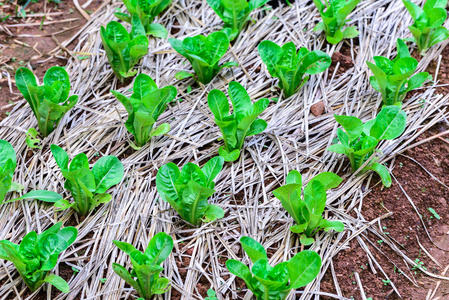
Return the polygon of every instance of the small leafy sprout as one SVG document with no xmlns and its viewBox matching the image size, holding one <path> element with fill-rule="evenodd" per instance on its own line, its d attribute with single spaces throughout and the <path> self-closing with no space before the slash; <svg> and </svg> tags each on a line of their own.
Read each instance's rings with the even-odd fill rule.
<svg viewBox="0 0 449 300">
<path fill-rule="evenodd" d="M 274 196 L 281 201 L 283 207 L 293 218 L 296 224 L 290 228 L 291 231 L 300 234 L 300 242 L 304 245 L 311 245 L 314 241 L 313 235 L 320 230 L 327 232 L 331 230 L 342 232 L 344 228 L 343 222 L 337 221 L 331 221 L 324 219 L 322 215 L 324 211 L 326 203 L 326 191 L 339 185 L 343 180 L 337 175 L 330 172 L 324 172 L 314 177 L 304 189 L 304 193 L 302 197 L 302 179 L 300 173 L 295 170 L 291 170 L 287 176 L 286 181 L 287 184 L 273 191 Z"/>
<path fill-rule="evenodd" d="M 161 167 L 158 171 L 156 178 L 156 184 L 157 190 L 163 200 L 169 203 L 179 214 L 185 221 L 195 226 L 199 225 L 203 222 L 211 222 L 224 217 L 224 211 L 221 207 L 207 203 L 207 199 L 215 193 L 214 189 L 215 185 L 214 179 L 221 171 L 224 163 L 224 159 L 218 156 L 211 159 L 200 169 L 197 165 L 189 162 L 181 170 L 173 163 L 169 163 Z"/>
<path fill-rule="evenodd" d="M 305 286 L 315 279 L 319 272 L 321 265 L 321 258 L 315 251 L 305 250 L 297 254 L 289 260 L 278 264 L 273 267 L 269 265 L 266 251 L 261 244 L 249 237 L 243 236 L 240 240 L 244 251 L 249 257 L 253 264 L 251 271 L 248 266 L 237 260 L 231 259 L 226 261 L 227 269 L 232 273 L 245 281 L 247 288 L 251 290 L 257 299 L 279 300 L 285 299 L 291 290 Z"/>
<path fill-rule="evenodd" d="M 107 280 L 107 278 L 101 278 L 98 280 L 104 284 Z"/>
<path fill-rule="evenodd" d="M 421 269 L 426 270 L 428 269 L 424 266 L 424 262 L 420 261 L 420 260 L 418 257 L 415 261 L 415 265 L 412 266 L 412 270 L 414 270 L 415 275 L 417 274 L 416 270 L 420 270 Z"/>
<path fill-rule="evenodd" d="M 204 298 L 204 300 L 219 300 L 216 296 L 216 294 L 214 290 L 212 289 L 208 289 L 207 293 L 208 297 Z"/>
<path fill-rule="evenodd" d="M 148 143 L 152 137 L 166 134 L 170 129 L 170 125 L 166 122 L 155 128 L 154 126 L 158 118 L 164 111 L 168 103 L 174 100 L 178 92 L 174 86 L 167 86 L 163 88 L 159 89 L 151 77 L 142 73 L 136 77 L 134 84 L 133 93 L 130 99 L 118 92 L 111 90 L 112 94 L 121 102 L 128 112 L 128 118 L 125 124 L 128 131 L 134 135 L 136 147 L 141 147 Z"/>
<path fill-rule="evenodd" d="M 219 65 L 219 61 L 226 54 L 229 44 L 229 40 L 226 34 L 222 32 L 214 32 L 207 36 L 199 35 L 192 37 L 186 37 L 183 41 L 170 37 L 169 42 L 174 49 L 180 54 L 189 60 L 195 73 L 194 74 L 183 71 L 179 72 L 175 75 L 176 79 L 180 80 L 191 77 L 204 84 L 208 84 L 218 73 L 223 68 L 227 68 L 239 65 L 234 62 L 228 62 L 222 65 Z"/>
<path fill-rule="evenodd" d="M 243 86 L 237 82 L 233 81 L 229 83 L 228 93 L 230 97 L 234 108 L 232 114 L 230 114 L 230 109 L 228 100 L 225 94 L 221 90 L 213 89 L 208 95 L 208 105 L 214 116 L 215 121 L 222 133 L 225 146 L 219 148 L 219 154 L 226 161 L 235 161 L 240 155 L 240 150 L 242 149 L 246 137 L 261 133 L 267 126 L 266 120 L 258 119 L 258 116 L 269 106 L 269 99 L 265 98 L 259 100 L 253 105 L 248 94 Z"/>
<path fill-rule="evenodd" d="M 442 26 L 447 17 L 446 7 L 447 5 L 447 0 L 427 0 L 422 8 L 411 2 L 412 1 L 402 0 L 405 6 L 411 15 L 414 21 L 413 25 L 409 26 L 409 29 L 413 36 L 412 40 L 417 44 L 418 50 L 422 56 L 427 52 L 427 50 L 436 44 L 445 40 L 449 37 L 449 30 L 443 26 Z"/>
<path fill-rule="evenodd" d="M 251 12 L 260 7 L 266 4 L 269 0 L 250 0 L 249 2 L 246 0 L 207 0 L 208 3 L 215 12 L 222 20 L 224 23 L 224 30 L 229 32 L 228 36 L 230 41 L 232 41 L 238 36 L 246 22 L 249 20 L 249 16 Z"/>
<path fill-rule="evenodd" d="M 432 213 L 433 217 L 434 217 L 439 220 L 442 218 L 440 216 L 433 208 L 429 207 L 428 210 Z"/>
<path fill-rule="evenodd" d="M 12 182 L 13 177 L 15 169 L 17 165 L 16 154 L 14 149 L 10 143 L 4 140 L 0 140 L 0 204 L 2 204 L 5 198 L 6 194 L 10 191 L 16 191 L 19 189 L 24 189 L 20 185 Z"/>
<path fill-rule="evenodd" d="M 343 31 L 343 28 L 346 23 L 346 18 L 362 0 L 313 0 L 316 6 L 319 11 L 323 21 L 319 23 L 315 26 L 314 31 L 324 31 L 326 35 L 326 40 L 332 44 L 338 44 L 342 40 L 348 38 L 356 38 L 359 34 L 355 26 L 346 27 Z"/>
<path fill-rule="evenodd" d="M 121 250 L 130 256 L 132 267 L 131 273 L 124 267 L 114 262 L 112 267 L 115 273 L 119 276 L 135 289 L 142 299 L 151 299 L 153 295 L 165 293 L 169 286 L 169 280 L 165 278 L 161 278 L 160 274 L 164 269 L 161 265 L 170 254 L 173 248 L 173 241 L 170 235 L 163 232 L 160 232 L 151 239 L 144 253 L 141 252 L 132 245 L 127 243 L 114 240 L 113 243 Z"/>
<path fill-rule="evenodd" d="M 75 240 L 78 233 L 76 228 L 72 227 L 66 227 L 61 230 L 62 222 L 59 222 L 38 235 L 34 230 L 25 235 L 20 245 L 15 244 L 7 240 L 0 240 L 0 259 L 11 261 L 26 284 L 32 292 L 36 291 L 42 284 L 47 283 L 51 284 L 56 288 L 65 293 L 69 293 L 69 286 L 65 280 L 56 275 L 48 273 L 57 265 L 59 254 L 67 249 Z"/>
<path fill-rule="evenodd" d="M 134 76 L 137 72 L 137 70 L 133 70 L 134 67 L 141 58 L 148 53 L 148 47 L 149 43 L 143 26 L 138 16 L 133 14 L 131 22 L 132 22 L 132 28 L 131 33 L 128 33 L 124 26 L 115 21 L 109 22 L 105 29 L 102 25 L 100 33 L 103 45 L 110 65 L 117 77 L 123 82 L 125 78 Z"/>
<path fill-rule="evenodd" d="M 384 285 L 388 285 L 391 284 L 391 280 L 387 279 L 387 280 L 382 279 L 382 283 L 383 281 Z"/>
<path fill-rule="evenodd" d="M 404 42 L 400 38 L 397 41 L 397 55 L 393 60 L 380 56 L 373 57 L 375 64 L 368 62 L 366 63 L 375 76 L 370 76 L 370 82 L 374 89 L 382 94 L 383 105 L 392 105 L 401 106 L 403 100 L 406 96 L 408 92 L 417 88 L 421 87 L 426 80 L 430 80 L 433 78 L 426 72 L 422 72 L 412 76 L 415 72 L 418 65 L 418 61 L 410 56 L 410 52 Z"/>
<path fill-rule="evenodd" d="M 40 190 L 32 191 L 20 197 L 4 201 L 5 197 L 8 192 L 21 192 L 24 188 L 22 185 L 14 182 L 12 182 L 13 174 L 17 165 L 16 156 L 14 149 L 11 144 L 4 140 L 0 140 L 0 204 L 12 202 L 24 199 L 35 199 L 43 201 L 53 203 L 63 198 L 57 193 L 50 191 Z"/>
<path fill-rule="evenodd" d="M 29 128 L 29 129 L 26 134 L 26 144 L 31 148 L 35 148 L 42 149 L 42 146 L 39 146 L 40 142 L 41 144 L 41 139 L 38 138 L 38 133 L 36 129 L 34 128 Z"/>
<path fill-rule="evenodd" d="M 342 126 L 345 131 L 341 129 L 337 129 L 337 135 L 340 143 L 332 145 L 326 150 L 333 152 L 347 155 L 350 161 L 352 172 L 356 171 L 371 157 L 380 141 L 385 140 L 391 140 L 397 138 L 404 132 L 406 124 L 406 113 L 396 106 L 384 106 L 376 118 L 369 121 L 363 124 L 361 120 L 356 117 L 350 116 L 343 116 L 334 115 L 337 122 Z M 371 170 L 378 173 L 385 187 L 391 187 L 391 177 L 387 168 L 383 165 L 376 162 L 378 158 L 374 157 L 364 168 L 361 173 Z"/>
<path fill-rule="evenodd" d="M 76 274 L 80 272 L 80 270 L 74 267 L 71 267 L 71 268 L 75 275 Z"/>
<path fill-rule="evenodd" d="M 43 137 L 48 136 L 58 125 L 63 116 L 73 107 L 75 106 L 78 100 L 77 94 L 69 97 L 70 87 L 70 81 L 68 73 L 62 67 L 54 66 L 47 70 L 43 80 L 44 84 L 39 87 L 37 80 L 32 71 L 24 67 L 20 67 L 16 72 L 15 79 L 17 87 L 29 104 L 37 120 L 39 128 Z"/>
<path fill-rule="evenodd" d="M 269 72 L 273 77 L 279 78 L 279 87 L 284 91 L 285 98 L 289 98 L 299 90 L 308 80 L 310 75 L 321 73 L 329 67 L 332 61 L 329 55 L 321 51 L 316 50 L 310 51 L 303 47 L 297 51 L 293 42 L 286 43 L 282 47 L 270 41 L 266 40 L 261 42 L 257 48 L 262 60 L 266 65 Z"/>
<path fill-rule="evenodd" d="M 69 156 L 62 148 L 56 145 L 51 145 L 50 149 L 61 171 L 64 178 L 66 179 L 64 187 L 70 191 L 75 202 L 71 203 L 64 199 L 58 200 L 55 204 L 59 211 L 72 207 L 79 215 L 84 216 L 88 215 L 94 208 L 103 203 L 109 202 L 112 198 L 110 194 L 105 192 L 111 187 L 119 183 L 122 179 L 124 175 L 124 170 L 123 165 L 117 157 L 113 156 L 105 156 L 100 158 L 90 170 L 87 155 L 83 153 L 76 155 L 71 162 L 69 167 Z"/>
<path fill-rule="evenodd" d="M 145 30 L 146 35 L 150 35 L 161 38 L 166 38 L 169 32 L 162 25 L 153 23 L 155 17 L 158 15 L 168 7 L 173 0 L 122 0 L 128 11 L 131 15 L 126 14 L 119 11 L 114 13 L 117 18 L 125 22 L 132 24 L 132 16 L 136 15 L 140 20 Z"/>
</svg>

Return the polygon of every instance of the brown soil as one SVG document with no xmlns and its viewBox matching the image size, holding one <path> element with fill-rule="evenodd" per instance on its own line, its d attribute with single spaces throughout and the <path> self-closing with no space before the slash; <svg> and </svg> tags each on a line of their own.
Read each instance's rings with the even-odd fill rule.
<svg viewBox="0 0 449 300">
<path fill-rule="evenodd" d="M 0 24 L 10 32 L 0 31 L 0 42 L 5 47 L 0 47 L 0 70 L 3 74 L 0 78 L 0 122 L 8 115 L 16 101 L 24 99 L 15 86 L 14 76 L 17 69 L 22 66 L 31 67 L 41 83 L 47 69 L 56 65 L 65 66 L 68 54 L 63 50 L 56 51 L 54 56 L 48 54 L 59 45 L 54 38 L 60 43 L 70 39 L 87 21 L 76 8 L 72 1 L 62 1 L 58 4 L 54 2 L 46 3 L 42 0 L 37 3 L 30 3 L 26 8 L 26 18 L 16 17 L 15 11 L 17 6 L 14 2 L 5 0 L 0 8 L 0 16 L 11 15 L 8 19 Z M 103 4 L 104 0 L 95 0 L 85 9 L 86 13 L 91 14 Z M 67 47 L 71 51 L 76 44 L 76 40 Z M 6 73 L 7 71 L 11 78 L 11 91 Z M 78 0 L 81 6 L 88 0 Z M 44 24 L 41 31 L 39 25 L 43 20 Z M 41 15 L 45 12 L 47 15 L 46 19 Z M 53 24 L 45 24 L 51 22 Z"/>
<path fill-rule="evenodd" d="M 449 265 L 449 257 L 446 251 L 437 248 L 449 250 L 449 206 L 446 201 L 449 197 L 449 190 L 434 180 L 416 163 L 407 157 L 413 158 L 437 178 L 445 184 L 449 184 L 449 180 L 446 175 L 449 171 L 449 142 L 445 139 L 435 139 L 404 153 L 408 157 L 398 156 L 392 173 L 415 205 L 421 215 L 429 233 L 436 245 L 433 244 L 427 236 L 419 217 L 398 184 L 393 180 L 392 186 L 384 190 L 381 185 L 377 185 L 363 200 L 362 214 L 368 222 L 390 212 L 394 212 L 391 216 L 379 222 L 386 239 L 391 238 L 395 240 L 398 247 L 413 260 L 418 259 L 430 273 L 439 274 Z M 369 265 L 367 254 L 354 239 L 350 244 L 348 250 L 341 251 L 333 260 L 334 267 L 338 282 L 344 296 L 349 298 L 362 299 L 360 291 L 354 276 L 355 271 L 359 273 L 366 296 L 375 299 L 400 299 L 378 267 L 375 267 L 377 274 L 374 274 Z M 419 271 L 406 266 L 401 258 L 384 243 L 382 239 L 369 232 L 361 236 L 376 260 L 382 267 L 391 281 L 397 288 L 403 299 L 425 299 L 429 289 L 435 289 L 436 281 Z M 330 271 L 328 271 L 322 282 L 322 291 L 336 293 Z M 437 125 L 419 139 L 421 140 L 444 131 L 448 127 L 441 125 Z M 448 282 L 442 282 L 436 296 L 448 297 L 447 293 L 449 286 Z M 433 262 L 420 247 L 418 241 L 441 266 Z M 401 272 L 416 280 L 418 287 L 414 286 Z M 428 209 L 433 208 L 441 219 L 436 218 Z"/>
</svg>

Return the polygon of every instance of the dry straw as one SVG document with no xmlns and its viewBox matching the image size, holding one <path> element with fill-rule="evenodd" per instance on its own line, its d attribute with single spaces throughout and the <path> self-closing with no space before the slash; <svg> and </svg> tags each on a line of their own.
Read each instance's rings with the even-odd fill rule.
<svg viewBox="0 0 449 300">
<path fill-rule="evenodd" d="M 270 124 L 264 133 L 247 139 L 241 158 L 233 164 L 227 164 L 218 179 L 215 194 L 210 201 L 224 208 L 227 214 L 222 220 L 193 229 L 189 228 L 168 205 L 160 199 L 155 188 L 155 175 L 160 165 L 173 161 L 181 166 L 188 162 L 203 163 L 211 157 L 217 155 L 219 130 L 214 123 L 206 101 L 208 92 L 214 88 L 226 90 L 229 81 L 236 80 L 246 87 L 252 99 L 277 97 L 276 82 L 268 73 L 257 52 L 257 46 L 263 40 L 268 39 L 280 44 L 290 41 L 310 49 L 320 49 L 330 54 L 341 49 L 342 44 L 331 46 L 324 43 L 324 38 L 311 30 L 318 21 L 319 14 L 311 1 L 297 0 L 292 6 L 268 10 L 260 9 L 251 16 L 257 21 L 249 23 L 222 61 L 239 61 L 240 67 L 224 71 L 207 86 L 195 87 L 193 80 L 177 82 L 173 76 L 180 70 L 190 70 L 190 65 L 171 48 L 167 40 L 150 38 L 150 53 L 140 62 L 139 70 L 155 79 L 159 86 L 176 85 L 180 98 L 160 117 L 159 122 L 169 122 L 172 128 L 169 135 L 157 138 L 139 151 L 132 151 L 128 143 L 130 136 L 123 124 L 126 111 L 108 90 L 113 89 L 129 95 L 132 82 L 122 88 L 113 74 L 101 45 L 99 28 L 114 19 L 113 12 L 123 4 L 116 2 L 104 5 L 79 33 L 77 47 L 68 57 L 67 70 L 72 78 L 73 92 L 81 97 L 78 105 L 64 117 L 56 131 L 43 141 L 43 150 L 30 150 L 25 143 L 25 132 L 30 127 L 36 127 L 36 121 L 25 101 L 21 101 L 0 125 L 0 137 L 11 142 L 17 152 L 18 164 L 14 180 L 24 185 L 26 190 L 45 189 L 63 192 L 67 200 L 70 196 L 63 188 L 63 178 L 48 148 L 53 143 L 65 148 L 71 156 L 83 152 L 92 160 L 104 155 L 117 155 L 125 165 L 125 179 L 112 189 L 113 201 L 99 208 L 78 225 L 79 235 L 77 242 L 61 256 L 60 261 L 81 270 L 69 280 L 71 293 L 58 295 L 55 299 L 133 299 L 135 294 L 111 269 L 112 262 L 130 265 L 127 256 L 112 245 L 112 240 L 127 241 L 142 250 L 154 234 L 161 231 L 169 233 L 175 241 L 174 251 L 164 264 L 164 273 L 172 282 L 172 289 L 164 297 L 170 300 L 175 290 L 182 294 L 183 299 L 202 299 L 196 286 L 198 282 L 217 291 L 220 299 L 251 299 L 251 292 L 238 293 L 235 277 L 228 272 L 223 262 L 228 258 L 243 259 L 238 240 L 243 235 L 252 236 L 270 250 L 272 264 L 288 259 L 301 250 L 298 238 L 288 230 L 292 221 L 272 194 L 273 189 L 284 183 L 284 179 L 289 170 L 298 169 L 306 180 L 323 171 L 344 173 L 344 183 L 330 193 L 326 213 L 344 222 L 346 229 L 343 233 L 320 233 L 312 247 L 323 259 L 323 267 L 317 279 L 296 294 L 301 299 L 318 299 L 321 294 L 344 300 L 332 263 L 332 258 L 340 251 L 348 248 L 349 241 L 354 240 L 366 251 L 372 270 L 386 274 L 371 252 L 375 245 L 366 237 L 368 233 L 382 237 L 386 244 L 412 267 L 413 261 L 394 241 L 381 233 L 377 219 L 367 222 L 360 211 L 363 199 L 373 184 L 371 175 L 351 176 L 348 162 L 340 155 L 324 151 L 335 137 L 337 126 L 332 113 L 354 115 L 365 121 L 376 116 L 382 97 L 371 87 L 368 79 L 371 74 L 366 64 L 375 55 L 394 56 L 396 39 L 409 37 L 407 26 L 412 20 L 401 1 L 381 0 L 363 0 L 351 17 L 350 25 L 356 25 L 360 32 L 359 45 L 347 39 L 355 65 L 344 74 L 328 73 L 312 76 L 309 82 L 291 99 L 272 103 L 262 116 Z M 434 124 L 445 119 L 449 96 L 435 94 L 436 82 L 413 95 L 404 106 L 408 119 L 406 131 L 399 139 L 381 143 L 384 162 L 416 143 L 417 137 Z M 18 243 L 26 232 L 33 230 L 40 232 L 57 221 L 65 221 L 72 217 L 72 211 L 56 212 L 48 205 L 30 201 L 23 201 L 0 206 L 0 238 Z M 182 38 L 199 34 L 208 34 L 221 28 L 222 22 L 203 0 L 175 0 L 168 10 L 157 20 L 171 32 L 170 37 Z M 12 264 L 8 262 L 0 266 L 0 299 L 18 299 L 23 297 L 26 290 Z M 320 292 L 320 280 L 330 268 L 338 295 Z M 447 41 L 430 51 L 420 62 L 419 71 L 425 70 L 431 61 L 437 61 Z M 327 109 L 326 114 L 315 118 L 310 112 L 310 106 L 323 100 Z M 190 258 L 188 267 L 179 265 L 186 258 Z M 89 55 L 88 59 L 79 59 L 76 54 Z M 294 299 L 294 290 L 287 299 Z M 53 298 L 49 289 L 47 299 Z M 194 86 L 187 94 L 188 85 Z"/>
</svg>

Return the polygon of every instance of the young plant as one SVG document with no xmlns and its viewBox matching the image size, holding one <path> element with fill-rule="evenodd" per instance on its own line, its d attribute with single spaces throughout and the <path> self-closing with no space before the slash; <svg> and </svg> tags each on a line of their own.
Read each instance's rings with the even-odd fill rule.
<svg viewBox="0 0 449 300">
<path fill-rule="evenodd" d="M 252 11 L 266 4 L 269 0 L 250 0 L 249 2 L 246 0 L 206 0 L 210 6 L 221 19 L 224 23 L 224 29 L 229 29 L 230 34 L 228 35 L 230 41 L 234 40 L 238 36 L 246 22 L 249 20 L 249 16 Z"/>
<path fill-rule="evenodd" d="M 197 227 L 202 222 L 211 222 L 224 217 L 224 211 L 221 207 L 207 203 L 207 199 L 215 193 L 214 189 L 215 185 L 214 178 L 219 174 L 222 169 L 224 162 L 223 157 L 214 157 L 207 162 L 201 169 L 196 165 L 189 162 L 181 170 L 173 163 L 169 163 L 161 167 L 158 171 L 156 178 L 156 188 L 162 199 L 170 204 L 179 214 L 184 220 Z"/>
<path fill-rule="evenodd" d="M 302 180 L 300 173 L 295 170 L 291 170 L 286 179 L 287 184 L 273 191 L 274 196 L 281 201 L 283 207 L 292 217 L 297 225 L 290 227 L 290 231 L 300 234 L 300 242 L 304 245 L 311 245 L 314 241 L 313 235 L 320 230 L 327 232 L 331 230 L 342 232 L 344 228 L 343 222 L 337 221 L 331 221 L 324 219 L 322 215 L 324 211 L 327 199 L 326 190 L 337 187 L 343 180 L 337 175 L 330 172 L 323 172 L 312 178 L 304 189 L 303 195 L 301 198 Z"/>
<path fill-rule="evenodd" d="M 17 165 L 16 154 L 12 145 L 8 142 L 4 140 L 0 140 L 0 204 L 2 204 L 5 198 L 6 194 L 10 191 L 17 191 L 22 189 L 24 187 L 16 183 L 12 182 L 14 172 Z"/>
<path fill-rule="evenodd" d="M 144 28 L 138 16 L 133 14 L 131 21 L 132 23 L 132 28 L 131 33 L 128 33 L 124 26 L 115 21 L 109 22 L 105 29 L 102 25 L 100 33 L 103 45 L 109 62 L 116 76 L 123 82 L 125 77 L 126 78 L 134 76 L 137 72 L 137 70 L 132 70 L 139 60 L 148 53 L 148 48 L 149 42 Z"/>
<path fill-rule="evenodd" d="M 269 265 L 266 251 L 261 244 L 249 237 L 244 236 L 240 239 L 243 249 L 252 261 L 253 265 L 251 271 L 248 266 L 237 260 L 229 259 L 226 262 L 226 266 L 231 273 L 244 280 L 247 287 L 251 290 L 258 300 L 282 300 L 286 298 L 292 289 L 297 289 L 306 285 L 313 281 L 319 273 L 321 266 L 321 258 L 315 251 L 305 250 L 297 254 L 287 261 L 280 263 L 273 267 Z"/>
<path fill-rule="evenodd" d="M 226 54 L 229 44 L 229 40 L 227 35 L 222 32 L 214 32 L 206 37 L 202 35 L 198 35 L 193 37 L 186 37 L 183 41 L 173 38 L 169 39 L 169 42 L 174 49 L 180 54 L 189 60 L 195 73 L 194 74 L 184 71 L 178 72 L 175 76 L 179 81 L 188 77 L 192 77 L 196 80 L 204 84 L 209 83 L 218 73 L 223 68 L 227 68 L 238 65 L 234 62 L 228 62 L 222 65 L 219 65 L 219 60 Z"/>
<path fill-rule="evenodd" d="M 380 56 L 373 57 L 375 64 L 368 62 L 366 63 L 375 76 L 370 76 L 370 82 L 374 89 L 382 94 L 383 105 L 395 105 L 400 106 L 402 105 L 402 101 L 406 96 L 407 92 L 420 87 L 428 78 L 430 81 L 432 77 L 426 72 L 422 72 L 412 76 L 412 75 L 416 70 L 418 65 L 418 61 L 411 57 L 408 49 L 404 42 L 400 39 L 397 40 L 397 55 L 393 60 Z"/>
<path fill-rule="evenodd" d="M 261 42 L 258 47 L 258 51 L 270 74 L 274 77 L 279 78 L 279 86 L 284 92 L 285 97 L 288 98 L 297 92 L 309 79 L 309 75 L 317 74 L 324 71 L 330 66 L 331 62 L 330 56 L 323 52 L 318 50 L 310 51 L 303 46 L 298 52 L 293 42 L 286 43 L 281 47 L 273 42 L 267 40 Z"/>
<path fill-rule="evenodd" d="M 221 130 L 225 146 L 219 148 L 219 154 L 226 161 L 235 161 L 240 155 L 240 150 L 243 146 L 246 137 L 261 133 L 267 126 L 266 120 L 258 119 L 258 116 L 269 106 L 269 99 L 263 98 L 252 104 L 249 96 L 244 87 L 236 81 L 230 81 L 228 92 L 234 108 L 232 114 L 230 114 L 230 109 L 228 100 L 225 94 L 221 90 L 213 89 L 208 95 L 208 104 L 210 109 L 214 115 L 215 122 Z"/>
<path fill-rule="evenodd" d="M 118 92 L 111 90 L 114 96 L 121 102 L 128 112 L 128 118 L 125 125 L 129 132 L 133 134 L 135 138 L 135 144 L 140 148 L 150 141 L 152 137 L 166 134 L 170 130 L 170 126 L 167 122 L 162 124 L 157 128 L 153 128 L 158 118 L 166 108 L 166 104 L 172 101 L 177 96 L 177 91 L 175 87 L 169 86 L 159 89 L 151 77 L 145 74 L 141 73 L 135 79 L 132 96 L 129 98 Z"/>
<path fill-rule="evenodd" d="M 123 1 L 130 15 L 123 13 L 119 12 L 115 12 L 115 16 L 119 19 L 125 22 L 132 24 L 132 16 L 137 15 L 145 29 L 147 35 L 151 35 L 162 38 L 166 38 L 169 32 L 162 25 L 158 24 L 153 24 L 154 18 L 167 8 L 171 4 L 172 0 L 123 0 Z"/>
<path fill-rule="evenodd" d="M 58 276 L 49 273 L 56 265 L 58 260 L 59 254 L 67 249 L 76 239 L 78 232 L 75 227 L 66 227 L 61 229 L 62 222 L 59 222 L 43 232 L 39 235 L 34 231 L 29 232 L 23 239 L 19 246 L 7 240 L 0 240 L 0 259 L 11 261 L 26 284 L 32 292 L 36 291 L 43 283 L 48 283 L 65 293 L 69 293 L 69 286 L 65 280 Z"/>
<path fill-rule="evenodd" d="M 381 152 L 375 148 L 381 140 L 392 140 L 398 137 L 404 132 L 407 118 L 406 113 L 396 106 L 384 106 L 376 118 L 369 121 L 363 124 L 361 120 L 356 117 L 350 116 L 342 116 L 334 115 L 337 122 L 342 126 L 345 131 L 339 128 L 337 132 L 338 139 L 340 143 L 331 145 L 327 150 L 348 156 L 351 166 L 353 172 L 357 171 L 361 166 L 367 162 L 366 166 L 362 169 L 361 173 L 371 170 L 379 174 L 383 184 L 387 188 L 391 186 L 391 177 L 387 168 L 383 165 L 376 162 L 377 158 L 370 158 L 374 152 Z"/>
<path fill-rule="evenodd" d="M 62 148 L 56 145 L 51 145 L 51 151 L 61 171 L 63 176 L 66 179 L 64 187 L 70 191 L 75 203 L 69 203 L 67 200 L 63 199 L 55 203 L 55 206 L 62 210 L 72 207 L 80 216 L 85 216 L 91 212 L 98 205 L 109 202 L 112 198 L 110 194 L 105 192 L 111 187 L 119 183 L 122 179 L 124 175 L 124 169 L 122 164 L 118 158 L 114 156 L 105 156 L 99 159 L 90 171 L 87 155 L 83 153 L 76 155 L 71 162 L 69 167 L 69 156 Z"/>
<path fill-rule="evenodd" d="M 163 232 L 160 232 L 151 239 L 144 253 L 141 252 L 132 245 L 127 243 L 114 240 L 113 243 L 121 250 L 130 256 L 132 267 L 131 273 L 124 267 L 114 262 L 112 267 L 115 273 L 118 275 L 137 291 L 137 292 L 143 300 L 151 300 L 153 295 L 165 293 L 169 286 L 169 280 L 165 278 L 160 278 L 160 272 L 165 269 L 161 266 L 162 262 L 169 256 L 173 248 L 173 241 L 170 235 Z"/>
<path fill-rule="evenodd" d="M 338 44 L 342 40 L 348 38 L 356 38 L 359 34 L 355 26 L 346 27 L 343 31 L 343 27 L 346 23 L 347 16 L 351 13 L 361 0 L 313 0 L 322 18 L 323 22 L 318 23 L 315 27 L 313 31 L 324 31 L 326 35 L 326 40 L 332 44 Z"/>
<path fill-rule="evenodd" d="M 412 1 L 402 0 L 405 6 L 411 15 L 414 21 L 413 25 L 409 26 L 409 28 L 413 36 L 412 40 L 417 44 L 418 50 L 422 56 L 427 50 L 436 44 L 445 40 L 449 37 L 449 30 L 443 26 L 442 26 L 447 17 L 447 13 L 446 8 L 447 4 L 447 0 L 427 0 L 422 8 L 411 2 Z"/>
<path fill-rule="evenodd" d="M 29 104 L 37 120 L 39 129 L 44 137 L 48 136 L 57 126 L 64 115 L 78 102 L 78 95 L 73 95 L 69 97 L 70 87 L 70 81 L 68 73 L 62 67 L 54 66 L 47 70 L 43 80 L 44 84 L 39 87 L 37 80 L 32 71 L 24 67 L 20 67 L 16 72 L 15 79 L 17 87 Z"/>
</svg>

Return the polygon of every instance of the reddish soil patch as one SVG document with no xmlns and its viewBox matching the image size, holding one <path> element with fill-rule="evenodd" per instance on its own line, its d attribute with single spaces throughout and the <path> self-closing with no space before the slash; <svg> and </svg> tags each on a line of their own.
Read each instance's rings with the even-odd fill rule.
<svg viewBox="0 0 449 300">
<path fill-rule="evenodd" d="M 329 68 L 329 75 L 333 74 L 338 63 L 339 63 L 339 67 L 337 71 L 337 76 L 338 74 L 342 74 L 344 73 L 354 66 L 354 63 L 350 54 L 345 54 L 338 52 L 334 52 L 332 55 L 332 62 L 330 67 Z"/>
<path fill-rule="evenodd" d="M 442 57 L 441 61 L 437 78 L 438 82 L 439 85 L 448 84 L 449 84 L 449 45 L 443 49 L 442 54 L 441 52 Z M 438 61 L 433 61 L 435 62 L 430 63 L 426 71 L 430 73 L 429 74 L 433 76 L 433 79 L 435 79 L 435 74 L 438 63 Z M 445 85 L 447 86 L 441 86 L 436 89 L 436 93 L 447 94 L 449 91 L 449 85 Z"/>
<path fill-rule="evenodd" d="M 15 86 L 14 76 L 17 68 L 24 66 L 32 69 L 41 83 L 46 70 L 55 65 L 65 66 L 68 54 L 60 49 L 50 54 L 49 53 L 56 48 L 58 44 L 70 39 L 87 21 L 76 8 L 72 1 L 61 1 L 61 3 L 47 2 L 42 0 L 37 3 L 30 3 L 25 10 L 26 14 L 25 18 L 16 15 L 16 3 L 11 1 L 2 1 L 4 5 L 0 7 L 0 16 L 11 16 L 1 24 L 7 31 L 0 31 L 0 70 L 2 74 L 0 78 L 0 121 L 4 119 L 11 110 L 15 102 L 23 98 Z M 86 14 L 91 14 L 103 4 L 104 0 L 94 0 L 85 8 Z M 66 47 L 71 51 L 76 44 L 76 40 Z M 80 0 L 79 3 L 81 6 L 89 0 Z M 7 79 L 6 72 L 11 78 L 11 82 Z M 42 30 L 40 30 L 40 23 L 43 22 Z M 42 17 L 46 12 L 46 18 Z"/>
<path fill-rule="evenodd" d="M 394 212 L 391 216 L 380 221 L 381 230 L 384 235 L 383 239 L 367 231 L 361 237 L 375 258 L 404 299 L 425 299 L 429 289 L 435 289 L 436 281 L 418 270 L 406 266 L 402 258 L 395 253 L 384 241 L 390 238 L 396 240 L 396 246 L 414 261 L 421 263 L 430 272 L 439 275 L 449 264 L 449 258 L 446 251 L 437 248 L 449 250 L 449 206 L 447 202 L 449 195 L 449 190 L 433 179 L 412 158 L 445 184 L 449 185 L 449 180 L 446 175 L 449 171 L 449 142 L 445 139 L 435 139 L 406 152 L 404 157 L 398 155 L 393 173 L 400 185 L 393 180 L 391 188 L 383 189 L 379 183 L 363 200 L 362 214 L 368 222 L 390 212 Z M 355 272 L 359 273 L 366 296 L 375 299 L 400 299 L 378 267 L 375 267 L 376 275 L 372 270 L 368 260 L 368 256 L 355 239 L 350 244 L 348 250 L 341 251 L 333 260 L 337 280 L 344 296 L 350 298 L 361 299 L 361 293 L 354 276 Z M 336 293 L 330 271 L 328 271 L 322 282 L 322 291 Z M 429 239 L 418 215 L 402 190 L 401 186 L 417 208 L 436 246 Z M 446 300 L 449 283 L 443 281 L 434 298 L 439 296 Z M 445 126 L 437 125 L 421 137 L 421 140 L 446 130 Z M 421 248 L 417 240 L 440 265 L 439 267 Z M 416 280 L 418 287 L 414 286 L 404 275 Z M 433 209 L 438 215 L 440 220 L 429 209 Z M 372 182 L 378 182 L 377 178 Z"/>
</svg>

